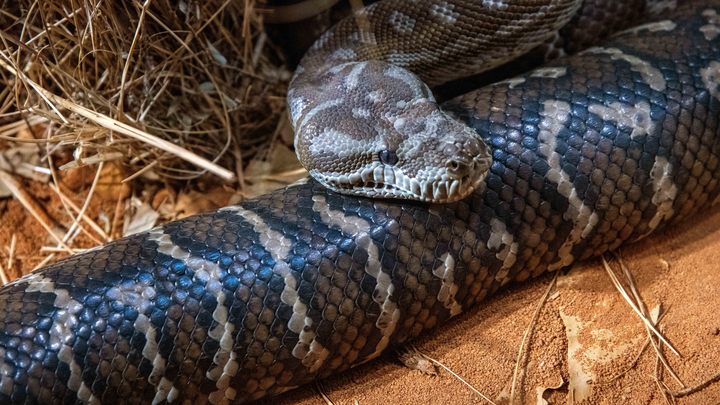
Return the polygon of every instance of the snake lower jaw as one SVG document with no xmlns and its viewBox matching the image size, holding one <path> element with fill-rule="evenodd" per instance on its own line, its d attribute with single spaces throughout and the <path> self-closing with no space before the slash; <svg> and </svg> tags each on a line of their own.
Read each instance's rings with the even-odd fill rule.
<svg viewBox="0 0 720 405">
<path fill-rule="evenodd" d="M 486 178 L 491 162 L 489 158 L 478 158 L 472 172 L 460 177 L 444 172 L 424 179 L 405 175 L 402 171 L 384 167 L 373 166 L 357 174 L 348 175 L 330 176 L 318 172 L 310 171 L 311 176 L 323 185 L 331 190 L 342 194 L 375 198 L 403 199 L 429 203 L 452 203 L 466 198 L 479 188 Z"/>
</svg>

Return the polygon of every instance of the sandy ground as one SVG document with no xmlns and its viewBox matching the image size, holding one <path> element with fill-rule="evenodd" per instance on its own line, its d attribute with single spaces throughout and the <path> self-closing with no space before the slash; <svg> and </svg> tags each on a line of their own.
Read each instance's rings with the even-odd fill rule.
<svg viewBox="0 0 720 405">
<path fill-rule="evenodd" d="M 669 404 L 660 387 L 676 393 L 684 388 L 658 363 L 656 352 L 640 319 L 616 290 L 599 260 L 578 264 L 570 271 L 559 275 L 534 324 L 520 363 L 514 398 L 516 403 L 537 403 L 640 404 Z M 675 373 L 686 387 L 693 387 L 720 373 L 720 299 L 717 293 L 720 280 L 720 206 L 703 213 L 684 224 L 674 226 L 622 250 L 621 257 L 634 277 L 638 292 L 648 310 L 662 313 L 659 327 L 682 356 L 677 356 L 663 345 L 662 350 Z M 420 351 L 447 366 L 479 391 L 497 403 L 509 403 L 513 374 L 523 336 L 553 279 L 551 274 L 536 280 L 512 287 L 414 343 Z M 404 366 L 394 352 L 378 360 L 322 382 L 322 392 L 335 404 L 469 404 L 484 403 L 480 397 L 443 369 L 435 377 Z M 0 261 L 12 278 L 30 270 L 43 257 L 36 254 L 41 246 L 50 244 L 44 231 L 14 199 L 0 200 Z M 300 404 L 320 404 L 325 402 L 316 386 L 308 386 L 288 393 L 267 403 Z M 28 190 L 44 205 L 48 215 L 62 225 L 68 220 L 55 195 L 31 183 Z M 720 381 L 691 395 L 677 398 L 680 404 L 720 404 Z M 112 189 L 88 210 L 93 217 L 102 212 L 111 216 L 117 205 L 117 189 Z M 12 234 L 17 236 L 11 266 L 5 266 Z M 92 246 L 94 241 L 80 237 L 79 246 Z M 611 261 L 612 267 L 619 269 L 618 261 Z"/>
</svg>

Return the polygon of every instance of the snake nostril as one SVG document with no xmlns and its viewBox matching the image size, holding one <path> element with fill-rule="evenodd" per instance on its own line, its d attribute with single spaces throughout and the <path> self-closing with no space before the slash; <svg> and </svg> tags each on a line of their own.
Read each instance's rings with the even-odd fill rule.
<svg viewBox="0 0 720 405">
<path fill-rule="evenodd" d="M 457 176 L 463 176 L 469 173 L 470 169 L 471 169 L 471 165 L 464 161 L 456 159 L 450 159 L 447 163 L 447 167 L 451 173 Z"/>
</svg>

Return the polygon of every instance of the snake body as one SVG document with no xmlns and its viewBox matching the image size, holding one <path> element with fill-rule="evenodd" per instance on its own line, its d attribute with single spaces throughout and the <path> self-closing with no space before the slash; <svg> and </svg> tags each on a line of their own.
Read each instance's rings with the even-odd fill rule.
<svg viewBox="0 0 720 405">
<path fill-rule="evenodd" d="M 300 161 L 314 178 L 333 191 L 364 196 L 412 199 L 430 202 L 453 202 L 466 197 L 478 187 L 486 175 L 491 160 L 487 149 L 475 130 L 441 109 L 428 86 L 487 70 L 525 53 L 554 34 L 576 14 L 583 0 L 529 0 L 509 2 L 445 0 L 384 0 L 364 8 L 327 31 L 309 50 L 298 67 L 288 91 L 289 110 L 295 133 L 295 149 Z"/>
<path fill-rule="evenodd" d="M 485 179 L 469 197 L 449 204 L 378 200 L 333 193 L 312 179 L 231 207 L 183 219 L 60 261 L 0 288 L 0 403 L 80 403 L 244 402 L 273 395 L 369 360 L 468 309 L 511 281 L 521 281 L 638 240 L 672 221 L 678 221 L 718 200 L 720 175 L 720 0 L 693 1 L 662 19 L 621 33 L 608 43 L 556 61 L 524 75 L 465 94 L 446 103 L 444 109 L 479 133 L 493 158 Z"/>
</svg>

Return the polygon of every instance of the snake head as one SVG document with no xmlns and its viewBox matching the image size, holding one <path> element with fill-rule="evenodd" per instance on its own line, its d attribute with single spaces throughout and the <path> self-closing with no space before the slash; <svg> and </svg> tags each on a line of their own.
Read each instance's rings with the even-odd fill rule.
<svg viewBox="0 0 720 405">
<path fill-rule="evenodd" d="M 293 125 L 295 129 L 295 148 L 300 161 L 317 181 L 334 191 L 346 194 L 384 198 L 395 198 L 440 203 L 457 201 L 466 197 L 479 187 L 489 170 L 491 159 L 487 146 L 476 131 L 440 108 L 428 87 L 417 77 L 405 69 L 379 61 L 345 63 L 309 80 L 295 76 L 288 98 Z"/>
</svg>

